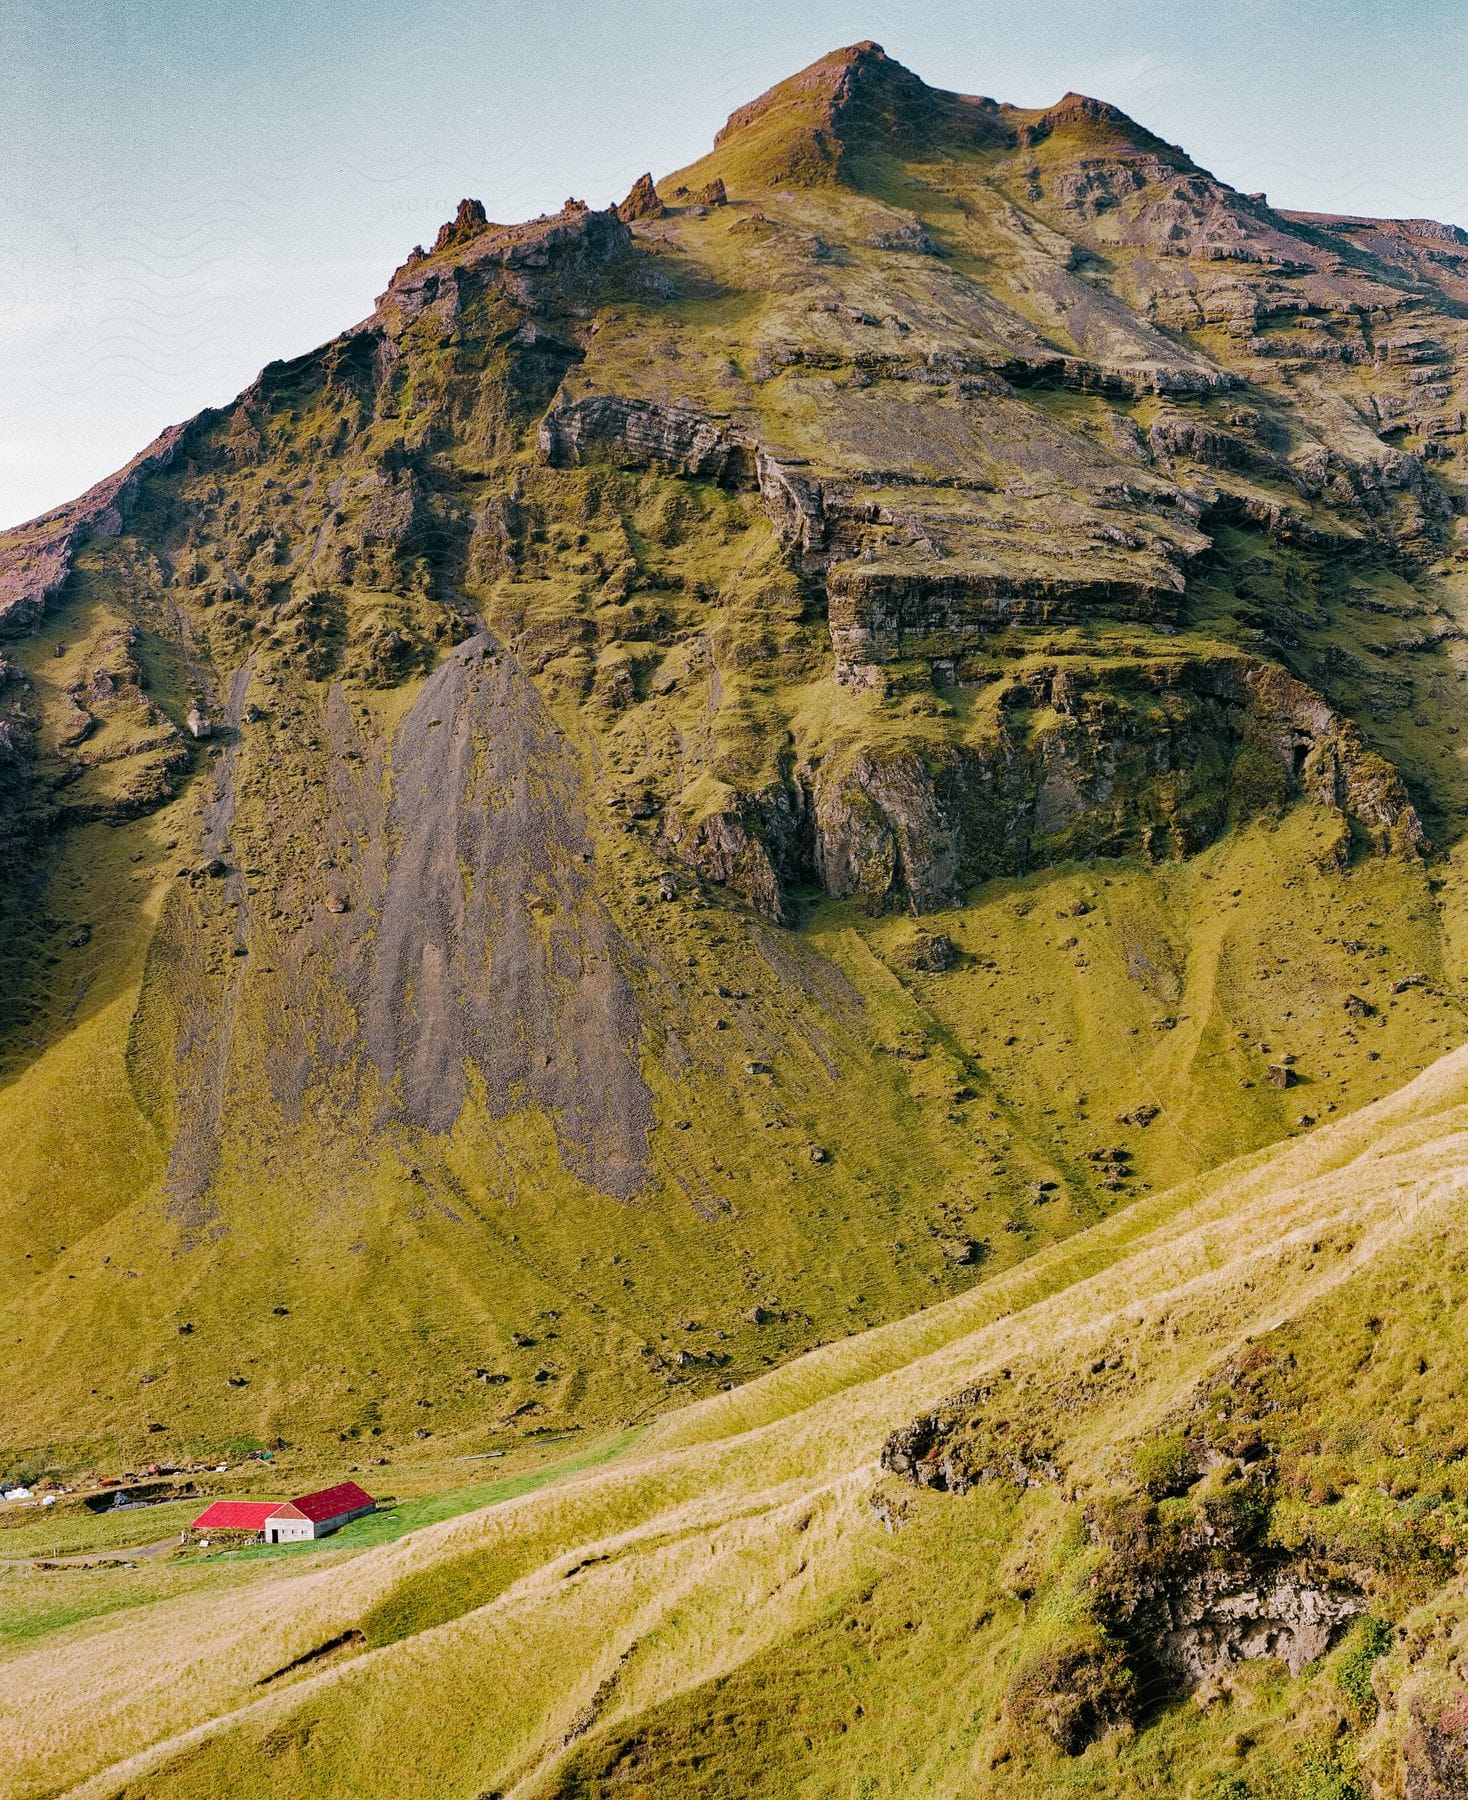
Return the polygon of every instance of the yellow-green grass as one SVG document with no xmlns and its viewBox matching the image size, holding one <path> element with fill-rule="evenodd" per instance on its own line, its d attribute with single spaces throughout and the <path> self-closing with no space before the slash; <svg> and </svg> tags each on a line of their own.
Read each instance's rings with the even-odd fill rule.
<svg viewBox="0 0 1468 1800">
<path fill-rule="evenodd" d="M 637 1437 L 636 1430 L 628 1430 L 574 1452 L 498 1478 L 381 1504 L 376 1512 L 348 1523 L 326 1540 L 314 1543 L 263 1545 L 213 1551 L 208 1559 L 213 1562 L 234 1563 L 265 1561 L 331 1551 L 353 1551 L 394 1542 L 413 1531 L 534 1492 L 548 1484 L 597 1467 L 624 1454 Z"/>
<path fill-rule="evenodd" d="M 1465 1197 L 1468 1053 L 1454 1053 L 1394 1097 L 1295 1142 L 1155 1198 L 930 1311 L 816 1352 L 746 1388 L 669 1416 L 615 1466 L 417 1533 L 323 1573 L 279 1575 L 220 1607 L 205 1596 L 130 1616 L 124 1632 L 104 1623 L 52 1654 L 11 1662 L 7 1725 L 20 1749 L 16 1794 L 38 1794 L 108 1766 L 88 1792 L 208 1793 L 227 1767 L 249 1767 L 261 1794 L 353 1791 L 395 1743 L 394 1778 L 405 1795 L 458 1789 L 558 1793 L 570 1741 L 588 1750 L 666 1723 L 668 1706 L 693 1706 L 685 1730 L 718 1740 L 703 1703 L 685 1699 L 742 1669 L 763 1680 L 766 1725 L 729 1750 L 744 1778 L 761 1779 L 799 1749 L 768 1726 L 776 1668 L 787 1700 L 804 1653 L 824 1667 L 834 1633 L 865 1615 L 880 1644 L 922 1644 L 921 1655 L 883 1651 L 870 1691 L 885 1732 L 901 1712 L 903 1755 L 879 1771 L 874 1794 L 987 1792 L 973 1759 L 996 1748 L 997 1647 L 1010 1656 L 1024 1609 L 1013 1597 L 1015 1559 L 1050 1557 L 1057 1499 L 1042 1494 L 1016 1522 L 1012 1496 L 986 1487 L 963 1499 L 912 1494 L 916 1525 L 889 1537 L 867 1505 L 885 1432 L 961 1385 L 1005 1367 L 1019 1384 L 1118 1354 L 1132 1373 L 1125 1390 L 1058 1422 L 1071 1478 L 1084 1488 L 1114 1478 L 1117 1450 L 1158 1430 L 1203 1374 L 1241 1344 L 1417 1260 L 1457 1229 Z M 1115 1742 L 1062 1775 L 1119 1795 L 1188 1721 L 1186 1712 L 1130 1746 Z M 346 1663 L 254 1685 L 298 1658 L 355 1630 Z M 905 1602 L 924 1593 L 966 1607 L 967 1633 L 932 1643 L 938 1619 Z M 823 1732 L 812 1792 L 840 1792 L 841 1733 L 835 1720 Z M 1277 1684 L 1263 1680 L 1262 1714 L 1280 1706 Z M 494 1705 L 473 1703 L 488 1679 Z M 1056 1772 L 1037 1763 L 1029 1786 Z"/>
<path fill-rule="evenodd" d="M 654 1198 L 632 1210 L 587 1190 L 562 1168 L 547 1123 L 533 1112 L 495 1121 L 472 1099 L 452 1136 L 438 1142 L 389 1132 L 364 1145 L 349 1116 L 257 1136 L 270 1100 L 246 1089 L 213 1194 L 228 1230 L 217 1243 L 184 1251 L 163 1197 L 156 1079 L 172 1052 L 147 998 L 143 964 L 174 878 L 164 849 L 192 795 L 152 821 L 87 831 L 61 865 L 95 931 L 76 956 L 84 1006 L 0 1092 L 0 1122 L 13 1146 L 0 1243 L 11 1273 L 6 1455 L 32 1468 L 119 1470 L 157 1459 L 230 1459 L 283 1437 L 325 1470 L 389 1450 L 395 1464 L 534 1444 L 534 1433 L 607 1428 L 752 1374 L 822 1338 L 838 1338 L 986 1277 L 1135 1197 L 1385 1092 L 1458 1038 L 1460 1013 L 1427 872 L 1412 863 L 1367 858 L 1345 875 L 1322 868 L 1330 827 L 1302 808 L 1236 832 L 1185 865 L 1100 862 L 987 885 L 968 904 L 925 922 L 959 946 L 958 967 L 928 976 L 909 967 L 913 922 L 823 903 L 797 935 L 776 934 L 735 907 L 649 909 L 628 916 L 657 980 L 676 980 L 688 1003 L 677 1033 L 696 1058 L 675 1075 L 655 1053 L 644 1065 L 655 1095 Z M 408 1160 L 480 1212 L 470 1234 L 404 1182 Z M 609 851 L 629 892 L 658 866 L 642 839 L 620 838 Z M 1134 1177 L 1109 1193 L 1089 1152 L 1121 1143 Z M 653 1370 L 683 1349 L 728 1355 L 664 1381 Z M 974 1266 L 951 1264 L 940 1242 L 956 1235 L 987 1246 Z M 1264 1079 L 1267 1063 L 1289 1054 L 1300 1082 L 1281 1092 Z M 247 1032 L 269 1042 L 269 1011 L 246 1012 Z M 1161 1109 L 1146 1128 L 1117 1123 L 1142 1105 Z M 1360 1022 L 1343 1010 L 1353 992 L 1377 1010 Z M 93 905 L 120 876 L 129 900 Z M 1431 983 L 1391 994 L 1392 983 L 1419 973 Z M 776 1316 L 756 1327 L 743 1314 L 757 1304 Z M 301 1205 L 323 1225 L 301 1231 Z"/>
<path fill-rule="evenodd" d="M 7 1562 L 61 1556 L 108 1554 L 178 1536 L 208 1502 L 193 1496 L 182 1499 L 92 1511 L 71 1498 L 60 1499 L 53 1507 L 11 1501 L 0 1508 L 0 1561 Z"/>
<path fill-rule="evenodd" d="M 466 1512 L 499 1504 L 622 1455 L 635 1435 L 627 1433 L 495 1479 L 445 1487 L 385 1502 L 376 1513 L 352 1522 L 324 1541 L 234 1548 L 183 1543 L 128 1564 L 128 1551 L 181 1535 L 207 1502 L 201 1498 L 94 1514 L 72 1503 L 8 1526 L 0 1535 L 0 1657 L 107 1615 L 222 1587 L 237 1592 L 240 1584 L 270 1573 L 260 1566 L 288 1559 L 294 1567 L 330 1564 Z M 52 1558 L 84 1555 L 93 1560 L 53 1562 Z M 50 1646 L 62 1655 L 67 1639 L 64 1635 Z M 437 1472 L 440 1481 L 456 1472 L 446 1465 Z M 414 1471 L 415 1485 L 425 1478 L 421 1468 Z"/>
<path fill-rule="evenodd" d="M 1239 827 L 1186 865 L 1101 860 L 983 886 L 937 920 L 964 954 L 947 975 L 912 973 L 906 921 L 794 896 L 803 928 L 780 934 L 685 874 L 677 906 L 638 906 L 675 859 L 655 820 L 608 830 L 608 801 L 648 792 L 697 819 L 779 778 L 786 763 L 989 744 L 1004 678 L 970 690 L 854 694 L 836 684 L 817 589 L 790 568 L 756 497 L 652 471 L 543 468 L 528 437 L 461 409 L 508 403 L 486 359 L 514 310 L 493 283 L 467 297 L 462 344 L 447 346 L 427 317 L 403 339 L 403 392 L 370 419 L 316 368 L 200 428 L 198 455 L 153 479 L 120 537 L 93 539 L 35 635 L 13 649 L 34 690 L 49 770 L 108 633 L 133 623 L 142 685 L 174 723 L 205 688 L 214 710 L 247 657 L 264 719 L 200 748 L 182 797 L 148 819 L 75 832 L 55 859 L 32 1017 L 6 1051 L 0 1134 L 15 1147 L 0 1211 L 0 1332 L 7 1346 L 0 1467 L 239 1454 L 277 1439 L 342 1459 L 515 1448 L 540 1430 L 613 1428 L 984 1279 L 1127 1200 L 1389 1091 L 1457 1039 L 1464 887 L 1458 863 L 1372 862 L 1324 870 L 1340 826 L 1305 809 Z M 629 1206 L 575 1179 L 545 1112 L 473 1093 L 452 1134 L 385 1126 L 382 1091 L 316 1064 L 304 1118 L 277 1104 L 270 1054 L 304 1011 L 308 1058 L 358 1030 L 350 984 L 322 941 L 290 964 L 323 891 L 325 853 L 360 850 L 332 719 L 369 750 L 390 739 L 442 645 L 449 588 L 510 644 L 581 762 L 598 888 L 638 967 L 639 1056 L 655 1114 L 647 1187 Z M 640 394 L 719 409 L 774 448 L 850 474 L 892 472 L 879 407 L 901 391 L 912 474 L 983 478 L 969 496 L 1013 569 L 1135 566 L 1095 537 L 1102 433 L 1149 426 L 1172 398 L 934 390 L 780 359 L 1004 355 L 993 294 L 1068 258 L 990 150 L 862 169 L 864 188 L 786 183 L 768 161 L 817 116 L 805 101 L 699 169 L 729 175 L 735 204 L 638 226 L 641 263 L 618 274 L 567 391 Z M 1279 659 L 1354 711 L 1402 764 L 1450 850 L 1464 753 L 1447 730 L 1462 652 L 1433 608 L 1463 606 L 1455 586 L 1210 520 L 1216 551 L 1192 566 L 1178 634 L 1104 623 L 992 633 L 982 654 L 1015 678 L 1061 660 L 1086 673 L 1226 650 Z M 513 491 L 526 515 L 513 558 L 445 575 L 414 549 L 393 560 L 352 536 L 388 462 L 421 449 L 431 423 L 436 451 L 421 473 L 452 513 Z M 230 853 L 251 893 L 248 957 L 221 887 L 178 878 L 200 859 L 199 814 L 228 755 L 236 771 Z M 196 1214 L 164 1189 L 168 1154 L 223 1094 L 223 1122 Z M 318 584 L 331 589 L 345 662 L 323 673 L 288 624 Z M 393 621 L 415 638 L 413 671 L 378 688 L 350 653 Z M 228 1066 L 176 1079 L 188 1018 L 236 1032 Z M 1309 384 L 1259 400 L 1298 436 L 1328 401 Z M 920 217 L 948 255 L 892 254 L 871 238 Z M 117 800 L 135 757 L 90 768 L 73 792 Z M 1047 171 L 1086 149 L 1089 133 L 1069 124 L 1037 152 Z M 1122 1143 L 1136 1175 L 1110 1189 L 1088 1153 Z M 96 748 L 138 747 L 136 715 L 102 718 Z M 1270 1057 L 1292 1054 L 1301 1083 L 1281 1093 L 1262 1079 Z M 1341 1009 L 1358 988 L 1378 1010 L 1357 1029 Z M 1288 484 L 1251 476 L 1239 491 L 1278 500 Z M 1165 487 L 1164 472 L 1125 461 L 1128 480 Z M 943 1253 L 955 1237 L 985 1248 L 968 1264 Z M 1142 1105 L 1161 1108 L 1146 1130 L 1116 1123 Z M 1383 992 L 1418 971 L 1434 986 Z"/>
</svg>

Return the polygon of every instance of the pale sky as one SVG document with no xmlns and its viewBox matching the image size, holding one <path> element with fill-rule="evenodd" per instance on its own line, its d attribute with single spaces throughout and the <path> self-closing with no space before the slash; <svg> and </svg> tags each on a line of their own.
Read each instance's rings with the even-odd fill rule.
<svg viewBox="0 0 1468 1800">
<path fill-rule="evenodd" d="M 570 193 L 600 205 L 620 198 L 644 167 L 659 174 L 701 155 L 732 108 L 832 48 L 870 36 L 932 84 L 1038 106 L 1072 88 L 1113 101 L 1230 183 L 1288 206 L 1468 222 L 1468 154 L 1461 125 L 1468 82 L 1468 6 L 1461 0 L 989 0 L 988 4 L 822 0 L 646 0 L 642 5 L 539 0 L 0 0 L 0 527 L 67 500 L 124 462 L 165 426 L 234 396 L 267 361 L 300 353 L 364 316 L 409 247 L 432 236 L 463 194 L 482 198 L 491 218 L 514 220 L 556 208 Z"/>
</svg>

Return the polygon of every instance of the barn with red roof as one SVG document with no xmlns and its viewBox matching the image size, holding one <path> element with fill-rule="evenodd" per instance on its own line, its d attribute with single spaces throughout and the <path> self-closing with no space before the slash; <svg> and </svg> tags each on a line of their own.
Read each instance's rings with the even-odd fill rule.
<svg viewBox="0 0 1468 1800">
<path fill-rule="evenodd" d="M 322 1537 L 354 1519 L 375 1510 L 375 1500 L 355 1483 L 347 1482 L 302 1496 L 274 1509 L 264 1527 L 265 1541 L 272 1543 L 297 1541 Z"/>
<path fill-rule="evenodd" d="M 347 1482 L 300 1496 L 288 1502 L 215 1501 L 193 1521 L 190 1531 L 194 1534 L 224 1536 L 248 1535 L 259 1541 L 274 1543 L 301 1541 L 324 1537 L 351 1520 L 375 1511 L 376 1500 L 355 1483 Z"/>
</svg>

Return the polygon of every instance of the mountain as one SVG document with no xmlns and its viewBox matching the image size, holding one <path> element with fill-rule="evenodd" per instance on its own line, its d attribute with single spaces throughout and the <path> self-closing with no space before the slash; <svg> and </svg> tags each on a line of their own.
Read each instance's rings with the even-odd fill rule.
<svg viewBox="0 0 1468 1800">
<path fill-rule="evenodd" d="M 1174 1743 L 1191 1780 L 1228 1734 L 1178 1695 L 1224 1693 L 1221 1614 L 1267 1577 L 1318 1650 L 1219 1707 L 1251 1708 L 1234 1797 L 1289 1791 L 1283 1735 L 1327 1720 L 1314 1662 L 1449 1580 L 1371 1560 L 1372 1499 L 1455 1508 L 1451 1414 L 1373 1387 L 1362 1439 L 1336 1414 L 1304 1445 L 1360 1334 L 1294 1258 L 1294 1183 L 1353 1144 L 1329 1218 L 1381 1216 L 1370 1250 L 1310 1251 L 1381 1322 L 1389 1276 L 1451 1295 L 1464 985 L 1465 375 L 1468 239 L 1447 225 L 1290 213 L 1233 190 L 1112 106 L 1074 94 L 1043 110 L 937 91 L 868 42 L 832 54 L 733 114 L 708 156 L 609 207 L 500 226 L 472 199 L 395 272 L 368 319 L 160 439 L 111 480 L 0 540 L 0 1322 L 0 1472 L 74 1484 L 119 1469 L 273 1454 L 411 1472 L 652 1424 L 628 1462 L 547 1495 L 281 1583 L 167 1591 L 155 1624 L 222 1672 L 80 1725 L 63 1708 L 19 1792 L 49 1792 L 243 1705 L 229 1632 L 280 1607 L 267 1675 L 346 1630 L 383 1651 L 322 1682 L 491 1654 L 498 1594 L 538 1607 L 572 1546 L 645 1527 L 657 1554 L 601 1549 L 628 1588 L 534 1615 L 607 1648 L 587 1693 L 525 1652 L 524 1679 L 590 1713 L 507 1712 L 502 1741 L 422 1761 L 422 1792 L 795 1792 L 803 1706 L 822 1715 L 819 1793 L 1049 1791 L 1072 1750 L 1097 1792 L 1148 1792 Z M 1094 1295 L 1175 1275 L 1168 1229 L 1205 1194 L 1232 1246 L 1172 1327 L 1126 1328 Z M 919 1695 L 879 1773 L 836 1700 L 853 1616 Z M 1044 1292 L 1025 1404 L 994 1421 L 987 1363 L 936 1349 Z M 259 1792 L 307 1792 L 377 1752 L 352 1713 L 290 1726 Z M 1211 1390 L 1254 1380 L 1247 1336 L 1294 1358 L 1251 1461 L 1209 1413 Z M 1419 1197 L 1391 1236 L 1388 1180 L 1359 1135 L 1416 1112 L 1435 1097 Z M 80 1624 L 81 1694 L 142 1692 L 128 1632 Z M 235 1723 L 142 1777 L 148 1793 L 209 1791 Z M 1381 1705 L 1381 1745 L 1439 1744 L 1406 1676 Z M 1423 1426 L 1408 1495 L 1377 1467 L 1400 1404 Z M 1237 1459 L 1244 1525 L 1209 1524 L 1223 1455 Z M 636 1608 L 681 1604 L 644 1679 Z M 1157 1640 L 1203 1594 L 1210 1656 Z M 849 1605 L 876 1566 L 910 1569 L 872 1612 Z M 947 1621 L 910 1664 L 891 1647 L 919 1616 Z M 1345 1549 L 1307 1509 L 1367 1519 Z M 725 1651 L 708 1636 L 731 1605 L 750 1618 Z M 954 1657 L 978 1686 L 942 1688 Z"/>
</svg>

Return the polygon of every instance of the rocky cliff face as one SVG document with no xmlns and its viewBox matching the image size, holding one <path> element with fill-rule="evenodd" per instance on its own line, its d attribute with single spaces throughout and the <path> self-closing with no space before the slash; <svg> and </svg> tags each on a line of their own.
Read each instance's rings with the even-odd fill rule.
<svg viewBox="0 0 1468 1800">
<path fill-rule="evenodd" d="M 668 841 L 689 864 L 781 921 L 790 918 L 794 892 L 811 885 L 879 912 L 896 905 L 921 913 L 956 905 L 974 883 L 1088 855 L 1187 856 L 1229 827 L 1304 798 L 1338 821 L 1337 856 L 1344 867 L 1356 846 L 1382 854 L 1417 855 L 1425 834 L 1399 774 L 1317 694 L 1278 668 L 1239 657 L 1073 668 L 1039 665 L 996 694 L 988 742 L 883 753 L 861 749 L 828 763 L 795 762 L 782 783 L 738 800 L 692 833 L 675 828 Z"/>
</svg>

